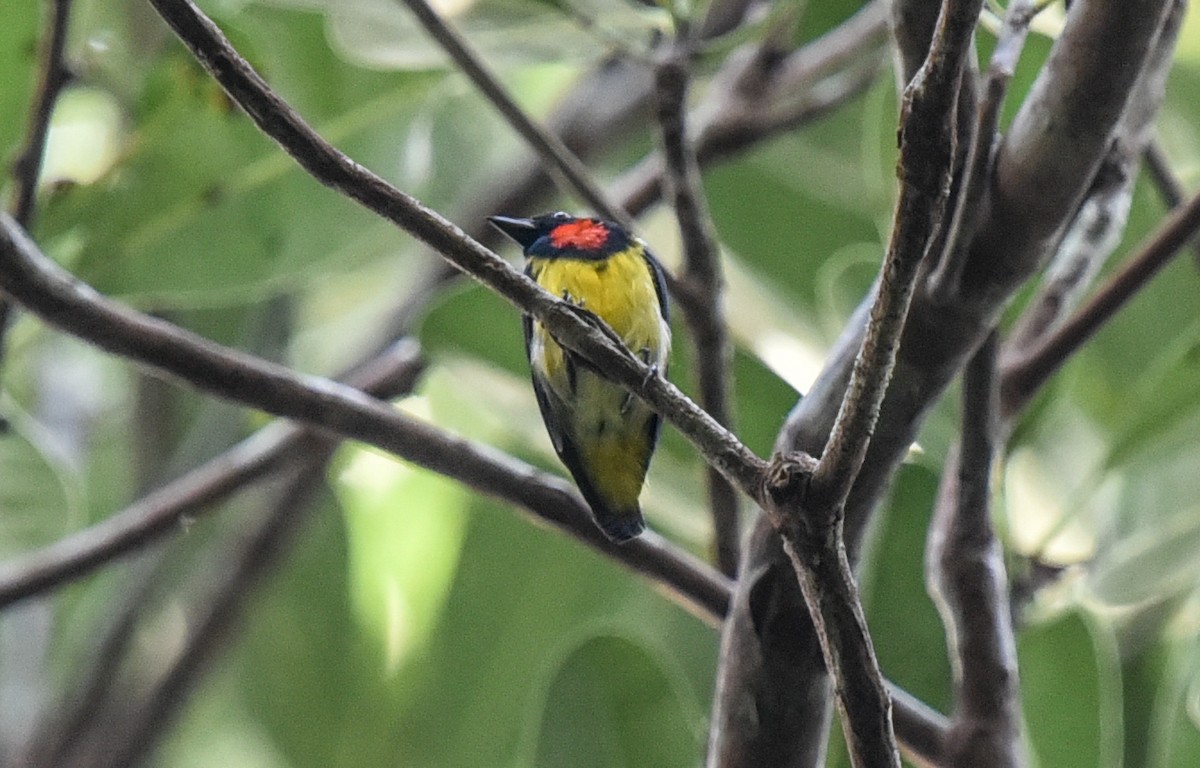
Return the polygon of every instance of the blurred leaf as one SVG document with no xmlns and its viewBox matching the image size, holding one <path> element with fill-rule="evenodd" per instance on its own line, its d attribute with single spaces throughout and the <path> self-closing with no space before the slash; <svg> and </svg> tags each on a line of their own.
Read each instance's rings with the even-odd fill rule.
<svg viewBox="0 0 1200 768">
<path fill-rule="evenodd" d="M 368 671 L 373 667 L 366 643 L 359 642 L 349 608 L 347 573 L 347 544 L 340 521 L 332 514 L 328 503 L 306 513 L 314 516 L 282 567 L 256 601 L 235 664 L 239 690 L 247 708 L 293 767 L 345 765 L 337 759 L 348 725 L 371 711 L 382 717 L 386 700 L 380 700 Z M 372 741 L 359 744 L 364 759 L 378 748 Z"/>
<path fill-rule="evenodd" d="M 428 472 L 417 472 L 391 458 L 365 449 L 349 448 L 347 466 L 340 472 L 338 486 L 345 511 L 349 542 L 351 595 L 357 619 L 377 643 L 385 674 L 394 674 L 405 660 L 423 645 L 436 622 L 456 567 L 468 495 L 463 486 Z"/>
<path fill-rule="evenodd" d="M 1119 684 L 1117 667 L 1111 639 L 1104 636 L 1105 630 L 1086 620 L 1079 613 L 1070 613 L 1048 624 L 1027 628 L 1019 633 L 1018 644 L 1023 709 L 1028 735 L 1039 765 L 1056 768 L 1088 767 L 1119 764 L 1121 733 L 1113 724 L 1120 722 Z"/>
<path fill-rule="evenodd" d="M 435 6 L 488 62 L 499 65 L 598 56 L 607 50 L 606 40 L 621 40 L 635 50 L 664 22 L 664 15 L 652 7 L 616 0 L 575 0 L 561 3 L 535 0 L 443 0 Z M 259 0 L 262 4 L 321 12 L 326 16 L 330 43 L 346 61 L 370 68 L 401 69 L 428 69 L 448 65 L 447 57 L 403 6 L 392 0 Z"/>
<path fill-rule="evenodd" d="M 0 25 L 0 108 L 0 160 L 4 161 L 3 168 L 8 169 L 23 141 L 29 117 L 28 113 L 35 86 L 42 4 L 36 3 L 5 4 L 4 23 Z M 9 180 L 5 178 L 2 186 L 6 186 Z"/>
<path fill-rule="evenodd" d="M 886 676 L 926 703 L 944 712 L 951 706 L 951 673 L 946 648 L 945 632 L 940 616 L 926 590 L 923 566 L 927 532 L 938 484 L 938 477 L 922 467 L 908 465 L 901 468 L 888 506 L 871 533 L 860 578 L 862 597 L 880 665 Z"/>
<path fill-rule="evenodd" d="M 56 444 L 53 434 L 20 409 L 6 394 L 0 401 L 4 418 L 8 421 L 8 431 L 0 435 L 0 477 L 5 479 L 0 485 L 0 557 L 5 557 L 50 543 L 78 523 L 82 514 L 79 479 L 62 447 Z"/>
<path fill-rule="evenodd" d="M 371 229 L 372 217 L 346 200 L 319 187 L 224 102 L 219 90 L 179 53 L 150 89 L 158 91 L 125 161 L 102 182 L 62 192 L 50 201 L 40 230 L 50 248 L 71 261 L 79 275 L 105 292 L 154 295 L 158 301 L 243 299 L 256 294 L 272 282 L 296 283 L 317 277 L 306 269 L 316 264 L 349 263 L 374 253 L 374 248 L 346 248 Z M 291 212 L 303 210 L 306 215 L 298 218 Z"/>
<path fill-rule="evenodd" d="M 1188 508 L 1153 526 L 1147 526 L 1115 542 L 1095 563 L 1088 573 L 1088 585 L 1095 598 L 1112 606 L 1135 606 L 1143 601 L 1160 601 L 1193 586 L 1200 577 L 1200 560 L 1195 556 L 1200 550 L 1200 508 Z"/>
<path fill-rule="evenodd" d="M 542 768 L 621 768 L 695 765 L 696 759 L 694 738 L 675 686 L 650 653 L 625 638 L 599 636 L 590 638 L 568 654 L 550 680 L 539 730 L 537 756 L 533 764 Z"/>
</svg>

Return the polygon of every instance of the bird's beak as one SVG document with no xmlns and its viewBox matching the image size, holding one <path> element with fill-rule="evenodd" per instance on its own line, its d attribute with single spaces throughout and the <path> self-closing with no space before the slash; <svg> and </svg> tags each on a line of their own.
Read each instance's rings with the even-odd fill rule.
<svg viewBox="0 0 1200 768">
<path fill-rule="evenodd" d="M 503 233 L 525 248 L 531 246 L 540 236 L 539 230 L 532 220 L 527 218 L 515 218 L 503 216 L 491 216 L 487 219 Z"/>
</svg>

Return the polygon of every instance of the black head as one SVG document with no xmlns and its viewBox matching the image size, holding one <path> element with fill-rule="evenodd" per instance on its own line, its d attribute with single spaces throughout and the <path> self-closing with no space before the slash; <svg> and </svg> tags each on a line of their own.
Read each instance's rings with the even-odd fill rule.
<svg viewBox="0 0 1200 768">
<path fill-rule="evenodd" d="M 615 223 L 600 219 L 574 217 L 561 211 L 528 218 L 513 218 L 501 216 L 488 217 L 491 223 L 523 247 L 526 256 L 549 258 L 601 259 L 623 250 L 629 246 L 630 240 L 628 233 Z"/>
</svg>

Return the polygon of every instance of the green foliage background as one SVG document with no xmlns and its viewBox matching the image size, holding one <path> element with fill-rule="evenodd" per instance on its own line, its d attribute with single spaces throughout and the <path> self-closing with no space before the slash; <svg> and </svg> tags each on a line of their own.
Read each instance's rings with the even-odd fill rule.
<svg viewBox="0 0 1200 768">
<path fill-rule="evenodd" d="M 719 633 L 611 562 L 493 502 L 426 473 L 348 445 L 329 471 L 330 487 L 285 565 L 247 609 L 242 631 L 194 696 L 152 764 L 166 766 L 692 766 L 703 753 Z M 47 252 L 106 294 L 169 317 L 222 342 L 270 351 L 302 370 L 332 374 L 376 343 L 376 329 L 431 258 L 408 237 L 313 182 L 241 116 L 142 2 L 79 0 L 70 50 L 78 78 L 63 99 L 51 153 L 70 167 L 71 152 L 110 159 L 94 180 L 50 184 L 34 232 Z M 1044 766 L 1192 766 L 1200 762 L 1200 601 L 1200 471 L 1200 318 L 1195 261 L 1177 261 L 1058 377 L 1018 432 L 1002 478 L 998 523 L 1015 555 L 1034 552 L 1071 567 L 1024 612 L 1020 648 L 1029 742 Z M 891 216 L 896 110 L 893 82 L 886 76 L 868 93 L 824 121 L 709 171 L 705 180 L 731 274 L 739 433 L 762 454 L 812 371 L 767 349 L 768 333 L 815 355 L 831 342 L 874 275 Z M 522 149 L 492 111 L 387 0 L 356 0 L 331 19 L 322 0 L 211 0 L 203 4 L 262 73 L 321 133 L 361 162 L 453 218 L 487 185 L 502 184 Z M 155 467 L 133 464 L 139 432 L 152 428 L 134 408 L 137 372 L 23 318 L 14 331 L 0 405 L 15 430 L 0 441 L 0 555 L 11 557 L 107 516 L 152 484 L 216 452 L 262 419 L 179 391 L 154 430 L 166 433 L 170 450 Z M 526 384 L 517 313 L 476 285 L 464 285 L 433 305 L 419 330 L 434 367 L 403 408 L 556 470 Z M 940 622 L 922 584 L 924 534 L 944 452 L 954 435 L 956 406 L 950 397 L 931 419 L 872 537 L 862 579 L 877 650 L 887 676 L 947 712 L 950 674 Z M 603 34 L 582 32 L 557 2 L 486 0 L 456 22 L 494 63 L 524 104 L 540 115 L 609 44 Z M 79 684 L 81 657 L 132 570 L 125 563 L 54 597 L 50 648 L 43 675 L 48 701 Z M 708 536 L 696 460 L 682 439 L 668 433 L 647 490 L 650 524 L 701 554 Z M 0 152 L 14 153 L 24 129 L 44 3 L 6 0 L 0 32 Z M 1192 14 L 1160 127 L 1166 149 L 1191 189 L 1200 173 L 1200 22 Z M 264 498 L 250 493 L 190 527 L 166 548 L 176 586 L 185 586 Z M 585 8 L 629 47 L 644 48 L 660 15 L 611 0 L 592 0 Z M 146 665 L 168 656 L 179 636 L 173 597 L 139 643 Z M 1139 183 L 1123 253 L 1147 233 L 1164 213 L 1148 184 Z M 808 2 L 800 31 L 810 39 L 851 13 L 855 2 Z M 659 209 L 644 222 L 644 233 L 668 264 L 677 260 L 672 220 Z M 1035 35 L 1017 78 L 1010 114 L 1050 46 Z M 65 408 L 77 408 L 87 433 L 67 441 L 53 423 Z M 672 378 L 690 389 L 686 333 L 679 326 Z M 629 159 L 653 144 L 649 123 L 620 154 Z M 273 349 L 264 339 L 280 336 L 272 311 L 283 305 L 291 332 Z M 834 738 L 832 765 L 845 760 Z"/>
</svg>

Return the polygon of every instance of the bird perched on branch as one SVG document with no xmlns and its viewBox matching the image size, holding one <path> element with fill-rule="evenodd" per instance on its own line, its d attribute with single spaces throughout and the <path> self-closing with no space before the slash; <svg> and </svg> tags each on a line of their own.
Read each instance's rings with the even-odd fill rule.
<svg viewBox="0 0 1200 768">
<path fill-rule="evenodd" d="M 641 534 L 645 527 L 638 500 L 659 432 L 660 416 L 622 386 L 601 376 L 590 364 L 559 346 L 542 325 L 526 315 L 524 322 L 525 343 L 537 401 L 556 452 L 570 471 L 602 531 L 614 542 L 621 543 Z M 529 218 L 489 217 L 490 222 L 523 247 L 527 261 L 525 273 L 551 293 L 603 319 L 633 354 L 664 374 L 670 350 L 669 311 L 662 268 L 643 242 L 611 221 L 577 217 L 559 212 Z"/>
</svg>

